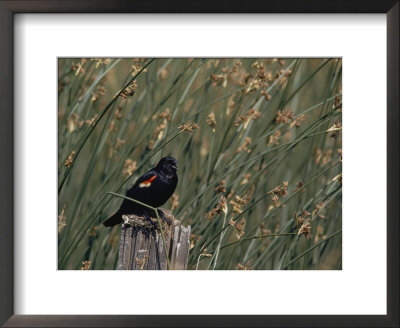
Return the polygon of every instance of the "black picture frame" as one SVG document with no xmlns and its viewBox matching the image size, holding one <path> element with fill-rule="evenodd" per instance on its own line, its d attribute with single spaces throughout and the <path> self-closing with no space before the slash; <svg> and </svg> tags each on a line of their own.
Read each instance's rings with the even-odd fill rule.
<svg viewBox="0 0 400 328">
<path fill-rule="evenodd" d="M 0 323 L 6 327 L 129 327 L 171 326 L 180 327 L 217 326 L 242 327 L 399 327 L 399 158 L 399 0 L 273 0 L 269 1 L 253 0 L 210 0 L 194 1 L 176 0 L 172 1 L 160 0 L 145 1 L 107 0 L 80 1 L 72 0 L 43 0 L 36 1 L 0 0 L 0 147 L 1 151 L 0 162 Z M 14 130 L 13 95 L 13 22 L 15 13 L 384 13 L 387 17 L 387 315 L 310 315 L 226 316 L 222 315 L 204 316 L 173 315 L 167 316 L 120 315 L 116 316 L 84 315 L 14 315 L 13 281 L 13 212 L 15 196 L 13 186 L 13 139 L 14 133 L 18 133 L 18 125 Z"/>
</svg>

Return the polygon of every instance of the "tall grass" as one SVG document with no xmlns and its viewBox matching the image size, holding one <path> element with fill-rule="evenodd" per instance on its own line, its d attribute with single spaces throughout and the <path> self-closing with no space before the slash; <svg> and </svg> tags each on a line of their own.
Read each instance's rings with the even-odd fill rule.
<svg viewBox="0 0 400 328">
<path fill-rule="evenodd" d="M 309 59 L 221 59 L 103 59 L 59 58 L 58 142 L 59 174 L 58 261 L 59 269 L 115 269 L 118 252 L 120 227 L 106 228 L 101 225 L 119 206 L 121 199 L 113 194 L 124 194 L 139 176 L 152 167 L 162 156 L 171 155 L 177 158 L 179 182 L 174 196 L 164 207 L 172 210 L 174 216 L 192 229 L 188 269 L 341 269 L 341 189 L 341 60 L 333 58 Z"/>
</svg>

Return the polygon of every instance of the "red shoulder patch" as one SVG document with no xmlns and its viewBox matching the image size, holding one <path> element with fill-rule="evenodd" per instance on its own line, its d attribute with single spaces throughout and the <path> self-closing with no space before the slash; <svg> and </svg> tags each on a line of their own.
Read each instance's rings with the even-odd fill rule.
<svg viewBox="0 0 400 328">
<path fill-rule="evenodd" d="M 155 175 L 148 179 L 142 182 L 143 183 L 150 183 L 154 180 L 155 180 L 157 176 L 155 173 Z"/>
<path fill-rule="evenodd" d="M 154 181 L 156 179 L 157 175 L 155 173 L 155 175 L 144 181 L 139 184 L 139 187 L 149 187 L 151 185 L 152 181 Z"/>
</svg>

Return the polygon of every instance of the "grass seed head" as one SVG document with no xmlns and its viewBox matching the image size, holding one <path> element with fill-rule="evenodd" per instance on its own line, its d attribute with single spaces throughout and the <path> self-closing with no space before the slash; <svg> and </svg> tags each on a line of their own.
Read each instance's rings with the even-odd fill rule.
<svg viewBox="0 0 400 328">
<path fill-rule="evenodd" d="M 226 192 L 226 188 L 225 186 L 226 180 L 224 179 L 225 180 L 221 180 L 219 184 L 215 189 L 215 191 L 219 192 L 224 193 Z"/>
<path fill-rule="evenodd" d="M 298 191 L 302 193 L 305 191 L 305 187 L 303 182 L 301 181 L 300 181 L 296 184 L 296 188 L 294 190 L 295 192 L 299 192 Z"/>
<path fill-rule="evenodd" d="M 69 168 L 72 166 L 74 155 L 75 157 L 75 151 L 73 150 L 68 157 L 65 162 L 64 165 Z"/>
<path fill-rule="evenodd" d="M 215 128 L 217 123 L 216 121 L 214 112 L 211 112 L 208 116 L 207 121 L 206 119 L 207 124 L 211 127 L 212 131 L 215 132 Z"/>
<path fill-rule="evenodd" d="M 335 98 L 334 105 L 333 103 L 333 108 L 335 108 L 340 111 L 342 111 L 342 97 L 341 95 L 337 95 Z"/>
<path fill-rule="evenodd" d="M 271 95 L 269 94 L 268 93 L 266 90 L 262 90 L 261 93 L 264 97 L 266 101 L 270 101 L 271 99 Z"/>
<path fill-rule="evenodd" d="M 236 269 L 237 268 L 239 270 L 253 270 L 253 269 L 250 265 L 250 261 L 249 261 L 244 265 L 240 264 L 242 263 L 237 263 Z"/>
<path fill-rule="evenodd" d="M 135 93 L 137 88 L 137 84 L 136 81 L 134 81 L 120 93 L 120 97 L 125 100 L 129 97 L 132 97 Z"/>
<path fill-rule="evenodd" d="M 237 148 L 236 153 L 242 152 L 243 151 L 248 153 L 252 152 L 250 151 L 252 150 L 247 147 L 251 144 L 252 141 L 250 137 L 246 137 L 244 141 L 241 146 Z"/>
<path fill-rule="evenodd" d="M 245 233 L 244 229 L 245 225 L 246 222 L 244 218 L 242 217 L 240 221 L 235 223 L 236 235 L 237 239 L 240 240 L 241 238 Z"/>
<path fill-rule="evenodd" d="M 137 167 L 137 162 L 132 160 L 133 159 L 127 158 L 129 159 L 126 159 L 124 165 L 123 170 L 122 172 L 123 176 L 128 177 L 130 176 L 136 171 Z"/>
<path fill-rule="evenodd" d="M 294 118 L 294 114 L 293 111 L 289 110 L 278 110 L 277 115 L 275 119 L 275 123 L 278 124 L 287 124 L 291 122 Z"/>
<path fill-rule="evenodd" d="M 169 123 L 171 120 L 172 116 L 171 112 L 169 108 L 166 108 L 165 110 L 159 113 L 157 113 L 152 116 L 152 120 L 162 120 L 166 119 Z"/>
<path fill-rule="evenodd" d="M 303 114 L 297 117 L 298 118 L 293 118 L 292 122 L 291 122 L 289 127 L 292 128 L 294 125 L 297 128 L 301 126 L 301 122 L 304 121 L 305 117 L 305 115 Z"/>
<path fill-rule="evenodd" d="M 261 235 L 268 235 L 272 234 L 272 231 L 269 229 L 267 229 L 265 223 L 261 223 L 260 225 L 260 229 Z"/>
<path fill-rule="evenodd" d="M 311 237 L 311 227 L 310 220 L 312 219 L 305 219 L 300 228 L 298 231 L 298 235 L 304 235 L 307 239 Z"/>
<path fill-rule="evenodd" d="M 132 60 L 134 61 L 134 63 L 131 67 L 131 75 L 134 76 L 139 73 L 140 69 L 141 71 L 142 69 L 145 64 L 147 60 L 146 58 L 136 58 Z M 146 69 L 142 71 L 145 72 L 148 70 Z"/>
<path fill-rule="evenodd" d="M 77 129 L 82 127 L 85 121 L 84 120 L 80 120 L 80 116 L 78 114 L 74 113 L 73 112 L 69 118 L 68 118 L 67 122 L 68 132 L 71 133 Z"/>
<path fill-rule="evenodd" d="M 325 214 L 324 216 L 321 212 L 326 208 L 327 201 L 321 201 L 323 202 L 319 202 L 315 205 L 315 209 L 312 212 L 312 217 L 318 216 L 319 218 L 324 219 L 325 219 Z"/>
<path fill-rule="evenodd" d="M 227 201 L 225 197 L 223 196 L 222 195 L 218 204 L 219 211 L 222 211 L 226 216 L 227 214 L 228 209 L 227 205 Z"/>
<path fill-rule="evenodd" d="M 91 118 L 86 120 L 85 123 L 89 125 L 89 126 L 93 126 L 98 116 L 98 114 L 96 114 Z"/>
<path fill-rule="evenodd" d="M 243 212 L 241 208 L 243 204 L 244 205 L 247 204 L 249 200 L 248 198 L 241 198 L 240 196 L 236 195 L 233 201 L 231 199 L 229 203 L 232 205 L 232 216 L 236 215 L 234 214 L 239 214 Z"/>
<path fill-rule="evenodd" d="M 161 70 L 159 75 L 159 79 L 162 81 L 166 80 L 169 74 L 167 68 L 166 70 L 165 68 Z"/>
<path fill-rule="evenodd" d="M 243 123 L 244 127 L 244 129 L 246 129 L 251 119 L 256 120 L 261 117 L 261 113 L 257 111 L 254 109 L 249 109 L 244 115 L 240 115 L 238 119 L 234 122 L 234 126 L 238 126 Z"/>
<path fill-rule="evenodd" d="M 118 120 L 120 120 L 122 117 L 122 111 L 123 109 L 120 105 L 116 110 L 114 114 L 114 117 Z"/>
<path fill-rule="evenodd" d="M 82 61 L 76 64 L 74 62 L 71 67 L 72 71 L 75 72 L 75 76 L 82 74 L 82 75 L 86 73 L 86 71 L 83 67 L 84 63 L 85 65 L 86 59 L 84 58 L 81 60 Z"/>
<path fill-rule="evenodd" d="M 187 123 L 182 124 L 178 126 L 179 131 L 182 132 L 187 132 L 192 133 L 194 130 L 199 128 L 199 125 L 196 123 L 187 122 Z"/>
<path fill-rule="evenodd" d="M 65 204 L 59 216 L 58 217 L 58 231 L 59 233 L 65 228 L 66 224 L 66 216 L 64 214 L 66 205 Z"/>
<path fill-rule="evenodd" d="M 341 148 L 337 149 L 337 150 L 340 156 L 340 161 L 342 161 L 342 148 Z"/>
<path fill-rule="evenodd" d="M 217 206 L 207 213 L 206 213 L 205 217 L 210 220 L 212 219 L 218 214 L 222 212 L 226 215 L 227 213 L 227 207 L 226 198 L 223 196 L 221 196 L 220 200 L 217 205 Z"/>
<path fill-rule="evenodd" d="M 270 134 L 267 144 L 267 146 L 274 145 L 279 145 L 279 140 L 281 135 L 281 131 L 280 130 L 276 130 L 271 136 Z"/>
<path fill-rule="evenodd" d="M 267 193 L 270 194 L 270 195 L 275 207 L 279 206 L 279 204 L 278 202 L 280 197 L 286 197 L 288 193 L 287 190 L 288 186 L 288 182 L 286 181 L 285 180 L 282 184 L 276 187 L 272 190 Z"/>
<path fill-rule="evenodd" d="M 246 173 L 243 178 L 243 179 L 240 183 L 240 185 L 244 185 L 248 183 L 251 178 L 252 174 L 250 173 Z"/>
<path fill-rule="evenodd" d="M 82 262 L 82 266 L 81 266 L 80 270 L 89 270 L 91 262 L 92 261 L 86 261 L 88 260 Z"/>
</svg>

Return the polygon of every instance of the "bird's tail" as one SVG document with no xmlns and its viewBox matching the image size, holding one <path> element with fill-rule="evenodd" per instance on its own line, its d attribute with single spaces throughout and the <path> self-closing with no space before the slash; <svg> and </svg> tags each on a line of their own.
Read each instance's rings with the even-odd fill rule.
<svg viewBox="0 0 400 328">
<path fill-rule="evenodd" d="M 104 222 L 103 223 L 104 226 L 108 227 L 112 227 L 118 224 L 122 223 L 122 217 L 121 212 L 120 214 L 118 210 L 117 212 Z"/>
</svg>

